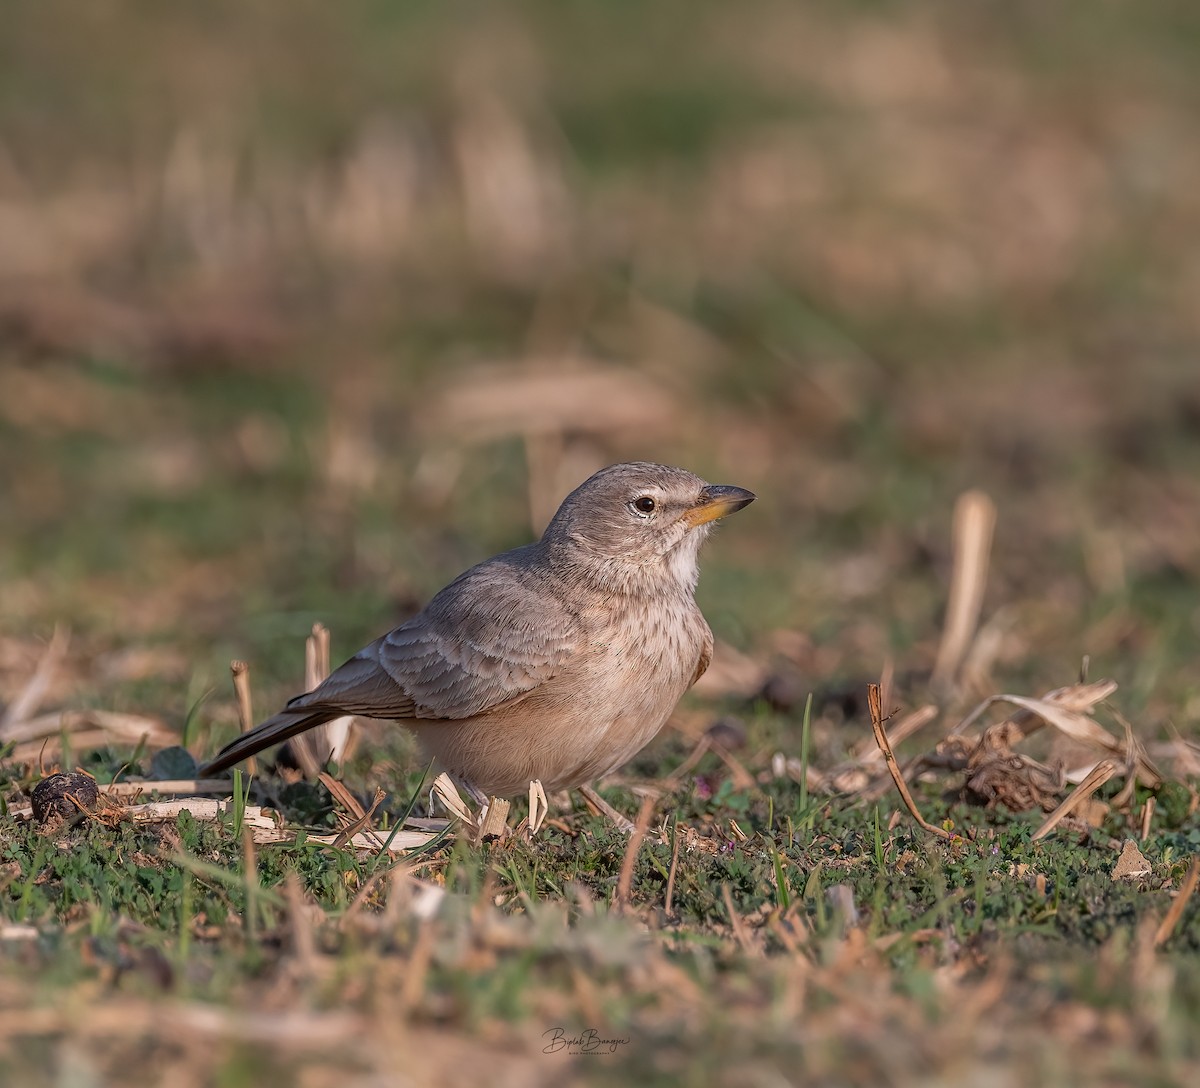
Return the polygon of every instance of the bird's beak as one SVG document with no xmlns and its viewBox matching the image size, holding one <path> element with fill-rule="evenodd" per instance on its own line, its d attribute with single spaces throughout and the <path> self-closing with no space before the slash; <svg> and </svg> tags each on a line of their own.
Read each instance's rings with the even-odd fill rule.
<svg viewBox="0 0 1200 1088">
<path fill-rule="evenodd" d="M 757 497 L 748 490 L 738 487 L 726 485 L 707 485 L 701 490 L 699 500 L 682 517 L 692 528 L 713 521 L 744 508 Z"/>
</svg>

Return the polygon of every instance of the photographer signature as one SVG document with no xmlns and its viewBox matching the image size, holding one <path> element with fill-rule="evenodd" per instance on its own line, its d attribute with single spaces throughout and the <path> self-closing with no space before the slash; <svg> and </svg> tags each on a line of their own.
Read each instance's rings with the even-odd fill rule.
<svg viewBox="0 0 1200 1088">
<path fill-rule="evenodd" d="M 549 1029 L 543 1033 L 543 1038 L 549 1040 L 543 1048 L 543 1053 L 552 1054 L 565 1051 L 569 1055 L 615 1053 L 618 1047 L 629 1043 L 629 1038 L 603 1038 L 595 1028 L 584 1029 L 573 1035 L 568 1035 L 565 1028 L 558 1027 Z"/>
</svg>

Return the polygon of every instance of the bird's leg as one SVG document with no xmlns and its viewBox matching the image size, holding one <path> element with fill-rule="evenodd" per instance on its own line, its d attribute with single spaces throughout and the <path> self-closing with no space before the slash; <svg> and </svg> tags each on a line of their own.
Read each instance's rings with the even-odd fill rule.
<svg viewBox="0 0 1200 1088">
<path fill-rule="evenodd" d="M 481 810 L 485 810 L 490 802 L 488 794 L 468 780 L 452 773 L 450 778 L 458 788 L 472 799 Z"/>
<path fill-rule="evenodd" d="M 587 785 L 582 785 L 576 788 L 583 798 L 616 825 L 619 830 L 627 834 L 632 833 L 635 829 L 634 824 L 604 800 L 595 789 Z"/>
</svg>

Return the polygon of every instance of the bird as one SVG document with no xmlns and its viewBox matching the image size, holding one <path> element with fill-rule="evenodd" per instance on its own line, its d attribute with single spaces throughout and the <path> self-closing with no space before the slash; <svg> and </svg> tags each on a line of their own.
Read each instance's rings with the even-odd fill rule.
<svg viewBox="0 0 1200 1088">
<path fill-rule="evenodd" d="M 547 790 L 584 789 L 629 761 L 662 729 L 684 693 L 704 674 L 713 654 L 713 634 L 695 602 L 699 549 L 718 520 L 749 505 L 757 496 L 742 487 L 711 484 L 686 469 L 648 462 L 627 462 L 602 468 L 565 497 L 539 540 L 495 556 L 467 570 L 436 594 L 422 611 L 362 649 L 310 691 L 290 699 L 282 710 L 225 746 L 199 773 L 209 777 L 260 751 L 335 718 L 352 715 L 395 721 L 412 730 L 425 752 L 480 804 L 525 793 L 536 780 Z"/>
</svg>

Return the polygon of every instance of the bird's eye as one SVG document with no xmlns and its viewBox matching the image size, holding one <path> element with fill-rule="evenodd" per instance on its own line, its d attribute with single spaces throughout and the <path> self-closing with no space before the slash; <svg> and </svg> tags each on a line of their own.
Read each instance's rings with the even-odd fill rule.
<svg viewBox="0 0 1200 1088">
<path fill-rule="evenodd" d="M 656 509 L 656 503 L 654 498 L 650 496 L 642 496 L 633 501 L 633 505 L 636 511 L 643 515 L 649 515 Z"/>
</svg>

